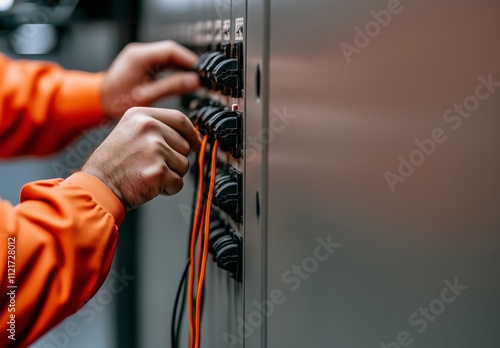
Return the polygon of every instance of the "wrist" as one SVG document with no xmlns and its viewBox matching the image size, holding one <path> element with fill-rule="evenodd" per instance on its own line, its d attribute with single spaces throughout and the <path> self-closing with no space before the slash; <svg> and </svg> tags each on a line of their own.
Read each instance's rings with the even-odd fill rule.
<svg viewBox="0 0 500 348">
<path fill-rule="evenodd" d="M 124 210 L 126 211 L 130 210 L 124 199 L 123 193 L 120 188 L 111 177 L 107 175 L 101 171 L 94 168 L 86 163 L 81 169 L 81 173 L 82 172 L 97 179 L 109 189 L 121 203 Z"/>
</svg>

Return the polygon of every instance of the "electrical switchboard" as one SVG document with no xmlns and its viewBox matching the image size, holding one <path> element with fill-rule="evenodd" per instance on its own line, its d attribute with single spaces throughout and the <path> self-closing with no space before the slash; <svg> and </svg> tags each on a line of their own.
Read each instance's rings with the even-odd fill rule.
<svg viewBox="0 0 500 348">
<path fill-rule="evenodd" d="M 494 326 L 500 306 L 497 264 L 500 256 L 498 202 L 500 167 L 497 163 L 500 98 L 497 89 L 500 78 L 500 50 L 498 45 L 500 4 L 490 1 L 392 1 L 206 0 L 168 1 L 146 0 L 141 21 L 141 38 L 146 41 L 168 39 L 179 41 L 201 55 L 197 70 L 204 85 L 195 96 L 186 96 L 181 104 L 164 106 L 182 108 L 208 138 L 207 142 L 219 142 L 215 165 L 218 186 L 214 184 L 212 237 L 224 235 L 207 265 L 201 333 L 201 347 L 451 347 L 500 346 L 500 336 Z M 197 183 L 195 172 L 183 192 L 173 201 L 157 200 L 143 210 L 145 270 L 157 270 L 144 280 L 141 337 L 146 346 L 168 346 L 170 315 L 177 285 L 185 263 L 193 198 Z M 150 250 L 168 249 L 163 258 L 148 258 Z M 188 329 L 183 326 L 180 345 L 187 346 Z M 168 238 L 154 231 L 168 229 Z"/>
</svg>

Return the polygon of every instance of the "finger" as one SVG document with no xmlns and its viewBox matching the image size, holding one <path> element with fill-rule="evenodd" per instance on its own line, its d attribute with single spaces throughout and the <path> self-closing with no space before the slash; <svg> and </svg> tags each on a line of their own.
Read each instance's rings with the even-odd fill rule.
<svg viewBox="0 0 500 348">
<path fill-rule="evenodd" d="M 181 177 L 185 176 L 189 169 L 189 162 L 186 156 L 180 154 L 171 148 L 167 146 L 165 156 L 165 160 L 168 167 L 177 174 Z"/>
<path fill-rule="evenodd" d="M 166 178 L 166 185 L 164 190 L 163 191 L 164 194 L 169 195 L 174 195 L 178 193 L 182 189 L 183 185 L 183 178 L 173 171 L 169 171 Z"/>
<path fill-rule="evenodd" d="M 176 131 L 186 140 L 187 140 L 191 147 L 191 150 L 195 151 L 199 150 L 201 144 L 201 140 L 198 132 L 189 119 L 189 118 L 179 111 L 170 109 L 154 108 L 141 108 L 144 113 L 158 120 L 165 125 L 171 127 Z M 163 134 L 166 138 L 169 134 L 163 126 Z"/>
<path fill-rule="evenodd" d="M 179 133 L 172 128 L 166 126 L 163 130 L 163 136 L 166 143 L 174 150 L 178 153 L 184 156 L 189 155 L 190 151 L 190 145 L 187 140 L 182 137 Z"/>
<path fill-rule="evenodd" d="M 186 72 L 178 72 L 164 78 L 150 82 L 142 89 L 143 93 L 142 97 L 145 104 L 150 104 L 160 99 L 168 96 L 179 95 L 195 91 L 200 85 L 200 79 L 196 73 Z"/>
<path fill-rule="evenodd" d="M 172 136 L 167 137 L 167 138 L 163 135 L 160 142 L 156 142 L 158 152 L 164 161 L 166 166 L 171 170 L 172 170 L 182 177 L 186 175 L 186 174 L 189 169 L 189 161 L 187 157 L 190 150 L 189 145 L 176 131 L 169 127 L 167 127 L 157 120 L 153 120 L 167 129 L 172 133 Z M 178 138 L 179 143 L 182 144 L 181 146 L 186 153 L 186 155 L 184 155 L 175 150 L 171 145 L 169 145 L 173 143 L 172 138 Z M 162 136 L 159 134 L 155 134 L 155 137 Z"/>
<path fill-rule="evenodd" d="M 139 58 L 145 66 L 166 65 L 174 66 L 185 69 L 192 69 L 199 57 L 193 52 L 181 45 L 173 41 L 159 41 L 157 42 L 142 44 L 139 46 L 138 53 Z"/>
</svg>

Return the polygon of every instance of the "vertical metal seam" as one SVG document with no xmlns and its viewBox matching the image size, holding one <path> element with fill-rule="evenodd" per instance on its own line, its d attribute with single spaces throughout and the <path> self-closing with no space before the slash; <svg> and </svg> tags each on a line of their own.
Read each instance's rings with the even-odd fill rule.
<svg viewBox="0 0 500 348">
<path fill-rule="evenodd" d="M 245 3 L 244 24 L 245 22 L 244 31 L 243 62 L 244 62 L 243 66 L 244 72 L 242 75 L 244 79 L 243 83 L 244 93 L 244 109 L 243 134 L 244 153 L 246 156 L 247 138 L 247 117 L 248 119 L 247 107 L 248 97 L 247 99 L 248 90 L 247 86 L 248 80 L 245 76 L 247 74 L 248 56 L 248 39 L 247 41 L 248 32 L 247 28 L 248 24 L 248 0 Z M 247 236 L 246 221 L 248 217 L 245 197 L 247 193 L 246 189 L 247 185 L 247 163 L 245 158 L 243 163 L 244 181 L 243 196 L 244 198 L 242 199 L 244 216 L 243 221 L 243 245 L 242 249 L 243 251 L 242 264 L 243 272 L 246 272 L 246 250 L 247 246 L 246 241 Z M 246 281 L 245 273 L 243 273 L 242 278 L 242 305 L 243 319 L 246 318 Z M 232 12 L 232 0 L 230 8 L 231 14 L 230 18 L 233 19 Z M 244 348 L 246 344 L 246 340 L 243 340 L 241 346 Z M 234 29 L 230 30 L 234 32 Z"/>
<path fill-rule="evenodd" d="M 263 193 L 261 197 L 261 212 L 262 214 L 261 226 L 262 239 L 261 237 L 262 249 L 262 298 L 267 300 L 268 282 L 268 214 L 269 210 L 268 205 L 268 176 L 269 154 L 269 142 L 266 142 L 262 152 L 262 189 Z M 264 18 L 262 61 L 261 88 L 264 87 L 261 91 L 262 98 L 261 98 L 263 114 L 263 129 L 269 128 L 269 115 L 270 95 L 269 82 L 270 60 L 270 0 L 263 0 L 263 20 Z M 262 334 L 261 337 L 262 341 L 261 344 L 262 348 L 267 348 L 267 329 L 268 323 L 267 316 L 263 316 Z"/>
</svg>

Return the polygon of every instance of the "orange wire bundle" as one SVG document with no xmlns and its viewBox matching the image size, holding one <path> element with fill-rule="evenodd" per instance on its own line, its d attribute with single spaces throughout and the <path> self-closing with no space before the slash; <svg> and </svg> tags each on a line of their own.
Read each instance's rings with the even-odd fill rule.
<svg viewBox="0 0 500 348">
<path fill-rule="evenodd" d="M 188 284 L 188 310 L 190 334 L 190 348 L 200 348 L 201 324 L 201 310 L 203 291 L 203 286 L 205 277 L 208 255 L 210 220 L 211 208 L 215 183 L 215 177 L 217 158 L 218 142 L 216 139 L 212 148 L 212 160 L 210 168 L 210 180 L 207 201 L 204 205 L 204 180 L 205 176 L 204 169 L 205 155 L 209 136 L 205 135 L 202 142 L 198 163 L 198 174 L 199 178 L 198 189 L 198 195 L 191 234 L 190 251 L 190 266 Z M 196 244 L 200 240 L 199 259 L 196 263 L 195 254 Z M 196 288 L 196 297 L 193 305 L 194 279 L 197 274 Z M 198 264 L 198 275 L 195 271 Z"/>
</svg>

